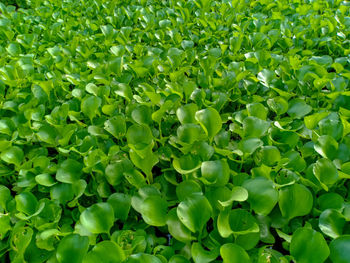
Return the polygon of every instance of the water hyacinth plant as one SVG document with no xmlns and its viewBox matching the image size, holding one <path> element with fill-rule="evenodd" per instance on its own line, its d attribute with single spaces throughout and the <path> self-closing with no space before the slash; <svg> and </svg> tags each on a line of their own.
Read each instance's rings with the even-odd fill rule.
<svg viewBox="0 0 350 263">
<path fill-rule="evenodd" d="M 255 262 L 262 263 L 320 263 L 325 262 L 350 263 L 350 204 L 349 200 L 350 150 L 350 2 L 337 0 L 122 0 L 25 0 L 0 2 L 0 262 L 57 263 L 208 263 L 212 262 L 237 263 Z"/>
</svg>

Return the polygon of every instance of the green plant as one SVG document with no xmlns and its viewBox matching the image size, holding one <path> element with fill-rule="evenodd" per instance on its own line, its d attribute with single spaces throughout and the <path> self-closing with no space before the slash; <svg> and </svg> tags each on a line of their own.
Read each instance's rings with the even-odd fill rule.
<svg viewBox="0 0 350 263">
<path fill-rule="evenodd" d="M 350 176 L 350 2 L 335 0 L 310 1 L 286 0 L 271 1 L 225 0 L 129 0 L 125 1 L 85 0 L 45 1 L 27 1 L 28 8 L 17 8 L 8 2 L 0 2 L 0 262 L 78 262 L 152 263 L 267 262 L 349 262 L 350 236 L 349 180 Z"/>
</svg>

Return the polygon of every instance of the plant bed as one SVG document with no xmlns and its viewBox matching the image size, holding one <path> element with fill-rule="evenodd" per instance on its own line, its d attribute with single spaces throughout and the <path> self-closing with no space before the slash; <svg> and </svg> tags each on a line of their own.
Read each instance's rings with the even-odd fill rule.
<svg viewBox="0 0 350 263">
<path fill-rule="evenodd" d="M 26 6 L 0 5 L 0 262 L 59 263 L 119 262 L 130 263 L 202 263 L 217 262 L 234 263 L 257 262 L 338 263 L 349 262 L 350 244 L 350 214 L 349 191 L 350 165 L 350 4 L 346 1 L 235 1 L 185 0 L 174 1 L 136 0 L 117 1 L 91 0 L 39 1 L 25 1 Z"/>
</svg>

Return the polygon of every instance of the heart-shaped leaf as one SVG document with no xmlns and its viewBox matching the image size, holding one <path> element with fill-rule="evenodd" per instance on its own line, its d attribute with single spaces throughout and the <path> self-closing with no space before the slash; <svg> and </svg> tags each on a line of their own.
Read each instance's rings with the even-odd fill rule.
<svg viewBox="0 0 350 263">
<path fill-rule="evenodd" d="M 13 146 L 8 149 L 2 152 L 0 156 L 3 161 L 10 164 L 20 165 L 24 158 L 24 154 L 22 149 L 16 146 Z"/>
<path fill-rule="evenodd" d="M 200 194 L 195 194 L 197 195 L 192 195 L 188 197 L 178 205 L 177 209 L 177 213 L 178 217 L 183 224 L 189 229 L 193 232 L 201 231 L 211 216 L 212 208 L 206 197 Z"/>
<path fill-rule="evenodd" d="M 71 183 L 71 184 L 79 180 L 83 172 L 82 173 L 83 164 L 73 159 L 67 159 L 61 163 L 57 171 L 56 176 L 57 181 L 59 181 L 65 183 Z"/>
<path fill-rule="evenodd" d="M 97 233 L 95 234 L 104 233 L 108 233 L 111 227 L 113 226 L 114 222 L 114 213 L 113 208 L 110 204 L 106 203 L 96 203 L 83 211 L 80 216 L 80 221 L 83 226 L 92 233 Z"/>
<path fill-rule="evenodd" d="M 80 263 L 82 262 L 85 255 L 88 250 L 89 245 L 89 241 L 88 237 L 77 235 L 79 234 L 70 234 L 72 235 L 65 236 L 60 242 L 57 248 L 56 257 L 58 262 L 63 263 L 69 263 L 67 262 L 76 263 Z"/>
<path fill-rule="evenodd" d="M 269 180 L 263 177 L 259 177 L 251 179 L 244 182 L 243 186 L 248 192 L 248 201 L 251 207 L 255 212 L 259 214 L 268 215 L 272 210 L 277 203 L 279 199 L 278 191 L 274 187 L 273 183 Z"/>
<path fill-rule="evenodd" d="M 327 235 L 333 238 L 336 238 L 342 235 L 343 229 L 346 223 L 346 221 L 344 217 L 341 213 L 334 209 L 325 209 L 321 214 L 319 218 L 319 226 L 322 232 Z"/>
<path fill-rule="evenodd" d="M 327 243 L 323 237 L 320 233 L 312 229 L 304 228 L 298 228 L 293 234 L 290 246 L 290 252 L 296 261 L 301 263 L 305 262 L 320 263 L 324 262 L 330 254 L 329 249 Z M 314 256 L 317 255 L 317 257 Z"/>
<path fill-rule="evenodd" d="M 213 108 L 206 108 L 195 113 L 195 118 L 199 123 L 209 138 L 211 141 L 215 135 L 221 130 L 222 126 L 222 120 L 220 114 Z"/>
<path fill-rule="evenodd" d="M 294 185 L 287 186 L 280 189 L 279 194 L 279 205 L 281 212 L 283 216 L 289 219 L 299 216 L 303 216 L 307 214 L 311 211 L 313 204 L 313 198 L 312 194 L 308 188 L 303 185 L 299 184 L 292 184 Z"/>
<path fill-rule="evenodd" d="M 251 261 L 249 256 L 245 250 L 241 247 L 239 245 L 232 243 L 226 243 L 220 247 L 220 254 L 223 260 L 223 262 L 228 263 L 250 263 Z"/>
<path fill-rule="evenodd" d="M 332 240 L 329 246 L 330 250 L 330 257 L 333 263 L 342 263 L 347 262 L 349 261 L 348 252 L 350 248 L 350 235 L 345 235 Z"/>
<path fill-rule="evenodd" d="M 316 163 L 313 168 L 313 172 L 315 176 L 319 181 L 321 183 L 328 189 L 328 187 L 333 185 L 338 179 L 339 176 L 336 167 L 329 159 L 323 158 L 324 159 L 319 159 Z"/>
<path fill-rule="evenodd" d="M 111 241 L 102 241 L 95 245 L 92 250 L 88 253 L 86 255 L 83 261 L 83 263 L 90 263 L 97 262 L 95 263 L 102 262 L 119 263 L 123 261 L 125 257 L 124 252 L 117 244 Z"/>
<path fill-rule="evenodd" d="M 226 161 L 224 160 L 218 160 L 214 161 L 207 161 L 202 163 L 201 168 L 201 173 L 204 180 L 205 178 L 205 183 L 214 184 L 212 185 L 219 186 L 223 186 L 227 184 L 230 176 L 230 170 L 228 165 Z"/>
</svg>

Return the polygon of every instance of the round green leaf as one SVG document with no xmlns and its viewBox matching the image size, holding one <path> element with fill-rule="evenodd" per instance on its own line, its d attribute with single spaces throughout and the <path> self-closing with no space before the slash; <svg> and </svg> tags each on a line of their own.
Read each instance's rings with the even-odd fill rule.
<svg viewBox="0 0 350 263">
<path fill-rule="evenodd" d="M 7 163 L 11 164 L 20 165 L 24 158 L 24 154 L 22 149 L 16 146 L 13 146 L 9 148 L 1 153 L 1 159 Z"/>
<path fill-rule="evenodd" d="M 10 219 L 10 215 L 0 214 L 0 240 L 3 240 L 6 234 L 12 229 Z"/>
<path fill-rule="evenodd" d="M 176 188 L 176 194 L 179 200 L 182 201 L 183 201 L 188 197 L 193 194 L 197 194 L 195 193 L 201 194 L 202 192 L 201 186 L 195 181 L 193 180 L 188 180 L 181 182 Z"/>
<path fill-rule="evenodd" d="M 207 222 L 210 218 L 212 213 L 212 208 L 209 202 L 206 197 L 200 194 L 193 194 L 180 203 L 177 208 L 177 213 L 178 217 L 183 224 L 189 229 L 193 232 L 201 231 Z"/>
<path fill-rule="evenodd" d="M 145 105 L 137 105 L 133 111 L 132 110 L 131 116 L 134 121 L 139 124 L 143 124 L 147 125 L 151 123 L 152 121 L 152 113 L 150 108 Z"/>
<path fill-rule="evenodd" d="M 311 211 L 313 204 L 313 198 L 312 194 L 308 188 L 303 185 L 299 184 L 294 184 L 289 186 L 286 186 L 280 189 L 279 194 L 279 206 L 283 217 L 285 217 L 290 220 L 291 219 L 298 216 L 302 216 L 306 215 Z"/>
<path fill-rule="evenodd" d="M 44 125 L 42 126 L 41 126 L 37 134 L 38 139 L 43 142 L 50 144 L 55 145 L 56 143 L 57 132 L 55 128 L 49 125 Z"/>
<path fill-rule="evenodd" d="M 196 112 L 195 117 L 195 118 L 199 123 L 209 138 L 211 141 L 217 133 L 221 130 L 222 126 L 222 120 L 220 114 L 213 108 L 208 108 Z"/>
<path fill-rule="evenodd" d="M 23 192 L 15 196 L 16 204 L 16 209 L 20 212 L 22 212 L 28 215 L 31 215 L 35 213 L 36 211 L 37 206 L 38 202 L 36 197 L 30 192 Z"/>
<path fill-rule="evenodd" d="M 137 152 L 132 149 L 130 149 L 129 153 L 131 161 L 132 161 L 135 166 L 143 171 L 147 176 L 152 175 L 152 168 L 157 164 L 159 160 L 157 155 L 154 153 L 153 153 L 151 149 L 149 149 L 145 151 L 143 151 L 144 156 L 143 157 L 138 154 Z"/>
<path fill-rule="evenodd" d="M 60 164 L 56 174 L 56 180 L 65 183 L 71 183 L 71 184 L 79 180 L 83 172 L 82 173 L 83 164 L 73 159 L 67 159 Z"/>
<path fill-rule="evenodd" d="M 217 160 L 213 161 L 207 161 L 202 163 L 201 166 L 201 174 L 204 179 L 205 179 L 204 182 L 209 184 L 213 184 L 213 186 L 223 186 L 227 184 L 229 180 L 230 174 L 230 169 L 226 161 L 227 160 Z"/>
<path fill-rule="evenodd" d="M 174 168 L 178 173 L 182 174 L 186 174 L 191 173 L 200 168 L 201 167 L 201 163 L 199 158 L 198 155 L 186 154 L 187 155 L 183 155 L 179 158 L 174 158 L 173 163 Z"/>
<path fill-rule="evenodd" d="M 287 112 L 288 108 L 288 102 L 284 99 L 281 97 L 275 97 L 267 100 L 267 104 L 271 110 L 273 110 L 277 115 L 281 115 Z"/>
<path fill-rule="evenodd" d="M 313 168 L 313 172 L 315 176 L 319 181 L 321 183 L 327 186 L 330 186 L 334 184 L 338 179 L 338 173 L 336 167 L 330 160 L 324 158 L 317 160 L 317 161 Z"/>
<path fill-rule="evenodd" d="M 176 114 L 181 124 L 190 123 L 196 123 L 195 114 L 198 110 L 198 106 L 196 104 L 190 103 L 192 104 L 187 104 L 182 106 L 177 109 Z"/>
<path fill-rule="evenodd" d="M 275 188 L 272 181 L 269 180 L 264 177 L 256 177 L 258 178 L 249 179 L 243 183 L 243 187 L 247 189 L 248 193 L 248 201 L 251 207 L 255 212 L 259 214 L 268 215 L 272 210 L 277 203 L 279 199 L 278 191 Z"/>
<path fill-rule="evenodd" d="M 177 136 L 179 139 L 181 141 L 186 143 L 191 144 L 198 139 L 199 135 L 200 135 L 201 129 L 199 125 L 192 123 L 186 123 L 178 127 L 177 132 Z"/>
<path fill-rule="evenodd" d="M 324 118 L 318 123 L 320 130 L 320 134 L 323 135 L 328 135 L 335 139 L 335 140 L 339 140 L 343 135 L 344 127 L 338 115 L 338 113 L 334 112 L 333 112 Z"/>
<path fill-rule="evenodd" d="M 134 254 L 128 257 L 124 262 L 125 263 L 163 263 L 159 258 L 153 255 L 146 254 L 142 253 L 137 253 L 139 254 Z"/>
<path fill-rule="evenodd" d="M 329 255 L 329 249 L 327 244 L 323 236 L 318 232 L 312 229 L 304 228 L 299 228 L 294 232 L 291 240 L 290 249 L 291 254 L 298 263 L 321 263 L 325 261 Z"/>
<path fill-rule="evenodd" d="M 69 201 L 73 199 L 74 195 L 73 189 L 73 185 L 71 184 L 60 183 L 55 185 L 50 189 L 50 193 L 51 199 L 56 200 L 57 200 L 62 204 L 64 204 Z"/>
<path fill-rule="evenodd" d="M 6 134 L 10 136 L 12 135 L 12 134 L 15 129 L 15 125 L 11 119 L 3 117 L 0 121 L 0 133 Z"/>
<path fill-rule="evenodd" d="M 221 148 L 225 148 L 229 145 L 230 139 L 230 132 L 222 129 L 214 138 L 215 144 L 216 142 L 217 147 Z"/>
<path fill-rule="evenodd" d="M 329 112 L 319 112 L 321 113 L 316 113 L 311 115 L 305 116 L 304 119 L 305 126 L 309 129 L 314 129 L 322 119 L 329 115 Z"/>
<path fill-rule="evenodd" d="M 82 100 L 81 107 L 81 111 L 91 120 L 94 118 L 99 111 L 98 110 L 101 104 L 101 98 L 94 96 L 87 96 Z"/>
<path fill-rule="evenodd" d="M 123 117 L 122 115 L 119 115 L 115 116 L 104 122 L 104 129 L 113 135 L 114 137 L 119 138 L 124 135 L 125 135 L 126 131 L 126 126 L 125 117 Z"/>
<path fill-rule="evenodd" d="M 164 226 L 166 223 L 167 208 L 168 208 L 167 202 L 161 197 L 159 196 L 151 196 L 143 200 L 140 207 L 141 211 L 140 212 L 143 218 L 147 224 L 154 226 Z"/>
<path fill-rule="evenodd" d="M 213 208 L 220 210 L 224 207 L 226 207 L 231 206 L 234 201 L 237 201 L 242 202 L 248 199 L 248 193 L 246 189 L 242 187 L 238 186 L 233 187 L 231 191 L 228 187 L 222 186 L 220 187 L 216 187 L 212 189 L 208 189 L 206 192 L 206 196 L 210 202 Z"/>
<path fill-rule="evenodd" d="M 292 131 L 288 131 L 279 129 L 280 128 L 273 127 L 270 131 L 270 137 L 271 139 L 274 143 L 276 145 L 283 149 L 289 149 L 294 148 L 297 144 L 299 140 L 299 138 L 298 134 Z"/>
<path fill-rule="evenodd" d="M 256 153 L 256 157 L 261 161 L 261 163 L 267 166 L 273 166 L 277 164 L 280 161 L 281 157 L 280 152 L 277 147 L 273 146 L 264 146 Z"/>
<path fill-rule="evenodd" d="M 269 122 L 265 121 L 253 116 L 248 116 L 250 117 L 246 117 L 243 121 L 243 126 L 244 138 L 251 138 L 251 137 L 255 138 L 259 138 L 266 134 L 267 131 L 270 125 Z"/>
<path fill-rule="evenodd" d="M 119 185 L 124 177 L 123 173 L 132 169 L 132 163 L 127 159 L 121 159 L 123 160 L 118 160 L 114 163 L 107 165 L 105 171 L 105 175 L 108 182 L 110 184 L 113 186 Z"/>
<path fill-rule="evenodd" d="M 257 222 L 253 215 L 247 211 L 248 210 L 238 208 L 238 209 L 231 210 L 229 213 L 228 220 L 230 228 L 231 229 L 233 233 L 240 234 L 244 234 L 254 232 L 258 232 L 259 230 L 259 226 L 258 228 Z"/>
<path fill-rule="evenodd" d="M 331 159 L 332 161 L 335 157 L 336 158 L 338 151 L 338 144 L 336 140 L 332 137 L 328 135 L 323 135 L 321 136 L 320 136 L 314 146 L 315 151 L 319 153 L 322 157 Z"/>
<path fill-rule="evenodd" d="M 243 153 L 251 155 L 252 154 L 260 147 L 264 144 L 263 143 L 259 138 L 246 138 L 240 141 L 238 146 L 239 148 Z"/>
<path fill-rule="evenodd" d="M 317 201 L 319 205 L 319 209 L 322 211 L 326 210 L 327 209 L 333 209 L 340 210 L 343 208 L 344 202 L 344 198 L 338 194 L 336 193 L 327 193 L 318 197 Z"/>
<path fill-rule="evenodd" d="M 72 235 L 65 236 L 60 242 L 57 248 L 56 257 L 58 262 L 61 263 L 80 263 L 82 262 L 85 255 L 88 250 L 89 245 L 89 241 L 88 237 L 84 236 L 81 236 L 77 234 L 70 234 Z"/>
<path fill-rule="evenodd" d="M 6 210 L 6 206 L 7 202 L 11 197 L 11 193 L 9 189 L 6 186 L 0 185 L 0 212 L 2 212 L 2 209 Z"/>
<path fill-rule="evenodd" d="M 129 144 L 134 146 L 136 150 L 141 150 L 145 148 L 149 145 L 150 145 L 153 139 L 152 133 L 149 127 L 144 125 L 136 124 L 134 124 L 128 128 L 126 136 L 128 144 Z"/>
<path fill-rule="evenodd" d="M 106 263 L 104 262 L 113 263 L 118 263 L 122 262 L 125 258 L 124 251 L 115 242 L 109 241 L 102 241 L 94 246 L 92 250 L 87 254 L 86 255 L 83 261 L 83 263 Z"/>
<path fill-rule="evenodd" d="M 114 193 L 108 197 L 107 203 L 111 205 L 113 207 L 114 215 L 115 219 L 119 219 L 123 221 L 125 221 L 127 220 L 131 205 L 131 198 L 129 195 L 122 193 Z"/>
<path fill-rule="evenodd" d="M 224 263 L 250 263 L 251 261 L 249 256 L 245 250 L 243 248 L 236 244 L 230 243 L 226 243 L 220 247 L 220 254 L 222 258 Z"/>
<path fill-rule="evenodd" d="M 43 185 L 48 187 L 53 186 L 56 182 L 53 177 L 53 176 L 50 175 L 45 173 L 46 174 L 40 174 L 35 177 L 35 180 L 38 184 Z"/>
<path fill-rule="evenodd" d="M 293 118 L 297 118 L 297 119 L 301 118 L 306 115 L 312 111 L 312 107 L 307 104 L 304 100 L 297 98 L 298 99 L 294 99 L 289 102 L 289 107 L 287 113 Z"/>
<path fill-rule="evenodd" d="M 18 56 L 21 52 L 21 48 L 19 44 L 17 43 L 10 43 L 6 49 L 8 53 L 12 56 Z"/>
<path fill-rule="evenodd" d="M 191 252 L 192 258 L 195 263 L 207 263 L 211 262 L 218 257 L 219 253 L 219 251 L 217 248 L 209 250 L 204 249 L 201 244 L 197 243 L 199 242 L 193 242 L 191 248 Z"/>
<path fill-rule="evenodd" d="M 175 255 L 171 257 L 169 261 L 169 263 L 190 263 L 190 261 L 183 256 L 181 255 Z"/>
<path fill-rule="evenodd" d="M 319 218 L 319 227 L 323 233 L 333 238 L 336 238 L 342 235 L 343 229 L 346 223 L 345 217 L 338 211 L 334 209 L 325 209 L 321 214 Z"/>
<path fill-rule="evenodd" d="M 268 111 L 263 104 L 259 103 L 251 103 L 246 105 L 248 113 L 248 116 L 254 116 L 260 119 L 265 120 L 266 120 L 268 112 Z"/>
<path fill-rule="evenodd" d="M 180 241 L 185 243 L 187 242 L 195 239 L 196 238 L 192 237 L 191 231 L 182 224 L 177 215 L 177 211 L 175 207 L 169 211 L 169 212 L 167 216 L 167 221 L 166 221 L 168 228 L 169 233 L 176 239 Z"/>
<path fill-rule="evenodd" d="M 245 234 L 242 235 L 238 235 L 235 240 L 235 243 L 243 248 L 243 249 L 248 250 L 253 249 L 258 243 L 260 239 L 260 233 L 258 232 L 254 232 Z"/>
<path fill-rule="evenodd" d="M 92 83 L 88 83 L 85 88 L 85 90 L 91 94 L 96 95 L 94 96 L 98 96 L 99 95 L 100 87 L 99 87 Z"/>
<path fill-rule="evenodd" d="M 288 162 L 285 165 L 285 167 L 294 171 L 299 172 L 303 171 L 306 167 L 306 161 L 300 156 L 299 152 L 295 151 L 289 151 L 282 157 L 284 158 L 288 158 Z"/>
<path fill-rule="evenodd" d="M 239 186 L 236 186 L 232 188 L 232 193 L 231 198 L 232 200 L 242 202 L 248 199 L 248 195 L 249 195 L 248 191 L 244 188 Z"/>
<path fill-rule="evenodd" d="M 350 235 L 345 235 L 340 237 L 339 237 L 331 242 L 329 247 L 330 249 L 330 257 L 333 263 L 350 263 L 349 250 L 350 252 Z"/>
<path fill-rule="evenodd" d="M 89 231 L 96 234 L 103 233 L 108 233 L 111 227 L 113 226 L 114 222 L 114 213 L 113 208 L 110 204 L 106 203 L 96 203 L 83 211 L 80 216 L 80 221 L 83 226 Z"/>
</svg>

